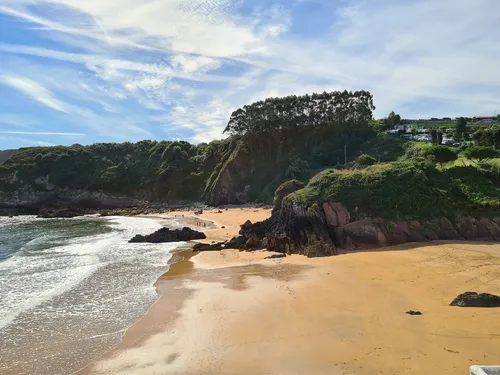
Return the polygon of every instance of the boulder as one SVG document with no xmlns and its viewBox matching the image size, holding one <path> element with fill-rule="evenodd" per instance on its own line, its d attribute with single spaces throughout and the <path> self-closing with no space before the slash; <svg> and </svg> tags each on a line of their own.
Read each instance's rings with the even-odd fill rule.
<svg viewBox="0 0 500 375">
<path fill-rule="evenodd" d="M 233 238 L 225 244 L 225 249 L 242 249 L 246 243 L 247 239 L 243 236 L 239 236 Z"/>
<path fill-rule="evenodd" d="M 161 243 L 176 242 L 206 239 L 206 235 L 204 233 L 193 230 L 187 227 L 185 227 L 182 229 L 171 230 L 165 227 L 149 235 L 144 236 L 142 235 L 137 235 L 128 242 L 133 243 L 142 243 L 146 242 L 151 243 Z"/>
<path fill-rule="evenodd" d="M 195 244 L 193 248 L 193 251 L 201 252 L 206 251 L 218 251 L 223 250 L 223 244 L 221 243 L 211 244 L 197 243 L 199 244 Z"/>
<path fill-rule="evenodd" d="M 247 239 L 246 243 L 245 243 L 248 247 L 253 248 L 260 248 L 261 246 L 261 241 L 258 236 L 254 234 L 255 235 L 251 235 L 251 237 Z"/>
<path fill-rule="evenodd" d="M 264 258 L 266 259 L 274 259 L 285 258 L 286 256 L 286 254 L 274 254 L 272 255 L 271 255 L 267 257 Z"/>
<path fill-rule="evenodd" d="M 337 202 L 330 203 L 325 201 L 322 206 L 327 224 L 333 227 L 338 227 L 346 225 L 350 222 L 350 213 L 341 203 Z"/>
<path fill-rule="evenodd" d="M 469 307 L 500 307 L 500 296 L 494 295 L 487 293 L 483 293 L 479 294 L 475 292 L 465 292 L 454 299 L 450 304 L 450 306 Z"/>
<path fill-rule="evenodd" d="M 361 250 L 370 249 L 387 246 L 388 242 L 386 237 L 380 227 L 370 218 L 365 219 L 350 223 L 336 229 L 336 237 L 339 242 L 340 247 L 349 250 Z"/>
<path fill-rule="evenodd" d="M 297 180 L 291 180 L 286 182 L 279 186 L 275 193 L 274 198 L 274 202 L 273 213 L 277 213 L 281 209 L 281 205 L 284 198 L 294 192 L 303 188 L 304 188 L 304 184 Z"/>
</svg>

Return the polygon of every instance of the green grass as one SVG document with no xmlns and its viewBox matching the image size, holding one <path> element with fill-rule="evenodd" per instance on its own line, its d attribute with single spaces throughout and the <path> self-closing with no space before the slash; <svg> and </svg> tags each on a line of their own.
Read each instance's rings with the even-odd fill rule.
<svg viewBox="0 0 500 375">
<path fill-rule="evenodd" d="M 363 144 L 360 149 L 363 153 L 371 156 L 381 162 L 396 161 L 400 157 L 404 155 L 405 151 L 405 145 L 409 142 L 402 139 L 387 135 L 379 135 L 371 139 Z"/>
<path fill-rule="evenodd" d="M 360 216 L 383 217 L 387 219 L 429 219 L 441 216 L 452 216 L 462 212 L 495 209 L 500 209 L 500 173 L 489 172 L 473 167 L 454 166 L 447 169 L 438 169 L 428 163 L 404 162 L 388 164 L 379 164 L 360 171 L 345 171 L 341 173 L 333 170 L 327 170 L 314 177 L 305 188 L 294 193 L 285 198 L 283 205 L 295 203 L 310 206 L 315 203 L 320 204 L 327 201 L 334 202 L 341 202 L 351 213 L 360 212 Z"/>
</svg>

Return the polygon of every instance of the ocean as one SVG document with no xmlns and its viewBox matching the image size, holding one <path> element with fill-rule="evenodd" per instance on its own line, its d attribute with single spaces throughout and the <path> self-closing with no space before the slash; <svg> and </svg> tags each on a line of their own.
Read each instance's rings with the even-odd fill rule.
<svg viewBox="0 0 500 375">
<path fill-rule="evenodd" d="M 163 244 L 129 244 L 128 240 L 137 234 L 148 234 L 160 228 L 161 224 L 151 219 L 116 217 L 105 218 L 89 217 L 70 219 L 38 219 L 34 217 L 21 216 L 12 218 L 0 218 L 0 374 L 70 374 L 80 369 L 118 344 L 126 329 L 144 315 L 157 298 L 154 283 L 168 268 L 168 263 L 174 249 L 183 243 Z"/>
</svg>

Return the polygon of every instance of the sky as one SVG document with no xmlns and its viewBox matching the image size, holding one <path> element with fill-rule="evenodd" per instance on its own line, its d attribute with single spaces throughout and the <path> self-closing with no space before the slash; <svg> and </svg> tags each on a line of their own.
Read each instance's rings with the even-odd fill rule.
<svg viewBox="0 0 500 375">
<path fill-rule="evenodd" d="M 243 105 L 270 97 L 338 90 L 369 90 L 374 96 L 376 118 L 384 117 L 393 109 L 404 118 L 418 118 L 492 115 L 500 111 L 500 0 L 0 0 L 0 149 L 23 147 L 133 141 L 146 139 L 167 140 L 181 139 L 196 143 L 224 138 L 223 131 L 232 112 Z"/>
</svg>

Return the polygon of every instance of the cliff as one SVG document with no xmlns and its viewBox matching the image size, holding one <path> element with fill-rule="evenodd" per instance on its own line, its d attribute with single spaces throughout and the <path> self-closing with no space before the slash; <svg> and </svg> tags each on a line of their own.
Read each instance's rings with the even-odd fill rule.
<svg viewBox="0 0 500 375">
<path fill-rule="evenodd" d="M 396 163 L 384 166 L 376 166 L 363 171 L 326 171 L 313 178 L 305 188 L 295 191 L 284 197 L 280 207 L 276 207 L 271 218 L 262 223 L 255 224 L 255 230 L 249 225 L 245 230 L 244 236 L 258 235 L 269 250 L 291 254 L 301 254 L 311 257 L 334 255 L 341 249 L 346 251 L 371 249 L 411 242 L 425 242 L 436 240 L 500 241 L 500 177 L 498 173 L 471 167 L 464 167 L 448 170 L 439 170 L 430 165 L 415 163 Z"/>
</svg>

